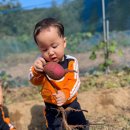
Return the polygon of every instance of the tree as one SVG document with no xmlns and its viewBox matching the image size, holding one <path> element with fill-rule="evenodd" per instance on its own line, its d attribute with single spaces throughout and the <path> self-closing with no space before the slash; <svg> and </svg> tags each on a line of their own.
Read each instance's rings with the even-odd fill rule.
<svg viewBox="0 0 130 130">
<path fill-rule="evenodd" d="M 17 0 L 2 0 L 0 3 L 0 10 L 6 10 L 16 8 L 21 7 L 21 5 L 19 1 Z"/>
</svg>

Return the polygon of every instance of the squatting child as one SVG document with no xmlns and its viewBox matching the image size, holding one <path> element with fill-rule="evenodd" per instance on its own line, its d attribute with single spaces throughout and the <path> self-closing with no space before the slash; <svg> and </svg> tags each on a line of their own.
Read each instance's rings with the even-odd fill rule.
<svg viewBox="0 0 130 130">
<path fill-rule="evenodd" d="M 31 66 L 29 75 L 31 83 L 35 85 L 40 85 L 42 86 L 41 93 L 42 97 L 43 97 L 46 108 L 45 109 L 45 115 L 47 123 L 47 129 L 50 130 L 59 130 L 63 129 L 62 120 L 61 114 L 58 114 L 57 107 L 61 106 L 65 109 L 69 107 L 79 110 L 81 110 L 80 104 L 77 100 L 77 92 L 80 86 L 79 72 L 78 63 L 77 59 L 75 57 L 68 55 L 65 54 L 66 43 L 66 39 L 64 35 L 64 26 L 57 20 L 53 18 L 45 18 L 37 23 L 35 26 L 34 33 L 34 39 L 41 53 L 39 57 L 35 60 L 34 64 Z M 78 73 L 71 72 L 67 73 L 62 79 L 58 80 L 54 80 L 47 76 L 51 82 L 55 85 L 58 91 L 56 92 L 54 88 L 50 83 L 43 72 L 44 72 L 44 66 L 47 62 L 51 62 L 50 61 L 56 62 L 60 64 L 64 69 L 68 68 L 70 70 L 76 70 L 77 72 Z M 70 125 L 80 125 L 87 126 L 83 128 L 78 128 L 82 130 L 82 129 L 89 130 L 88 124 L 82 111 L 79 112 L 75 111 L 71 111 L 67 112 L 67 123 Z"/>
<path fill-rule="evenodd" d="M 14 126 L 10 123 L 10 118 L 9 117 L 5 115 L 3 108 L 3 99 L 2 86 L 2 82 L 0 79 L 0 130 L 16 130 Z"/>
</svg>

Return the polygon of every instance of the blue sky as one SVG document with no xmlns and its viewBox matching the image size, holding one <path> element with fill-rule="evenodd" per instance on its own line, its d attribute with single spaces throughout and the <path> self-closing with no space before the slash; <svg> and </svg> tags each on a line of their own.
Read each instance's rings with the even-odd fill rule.
<svg viewBox="0 0 130 130">
<path fill-rule="evenodd" d="M 51 5 L 52 0 L 19 0 L 19 1 L 22 5 L 22 7 L 25 7 L 30 8 L 28 7 L 32 8 L 43 7 L 50 7 Z M 63 0 L 54 0 L 59 4 L 61 4 Z"/>
<path fill-rule="evenodd" d="M 18 0 L 21 4 L 22 8 L 26 10 L 27 9 L 28 10 L 29 9 L 40 8 L 44 7 L 47 8 L 51 6 L 52 2 L 52 0 Z M 17 9 L 2 10 L 0 13 L 1 13 L 1 12 L 6 14 L 7 13 L 13 11 L 15 11 L 20 8 L 15 8 Z M 55 1 L 58 5 L 62 4 L 63 0 L 55 0 Z M 1 0 L 0 0 L 1 3 L 3 1 Z M 9 0 L 5 1 L 7 2 Z"/>
</svg>

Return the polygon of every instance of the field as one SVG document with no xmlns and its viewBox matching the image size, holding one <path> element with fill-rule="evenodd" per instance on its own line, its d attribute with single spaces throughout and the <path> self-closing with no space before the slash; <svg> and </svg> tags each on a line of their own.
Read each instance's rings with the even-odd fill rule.
<svg viewBox="0 0 130 130">
<path fill-rule="evenodd" d="M 108 128 L 111 130 L 120 130 L 128 128 L 128 130 L 130 129 L 129 122 L 130 124 L 130 101 L 129 103 L 130 97 L 130 87 L 125 87 L 127 88 L 101 89 L 102 90 L 93 89 L 88 91 L 82 92 L 80 92 L 78 97 L 80 104 L 81 102 L 82 109 L 88 110 L 88 113 L 85 113 L 85 114 L 87 118 L 90 122 L 92 124 L 91 127 L 92 128 L 96 130 L 108 130 Z M 41 128 L 45 127 L 45 122 L 42 114 L 43 114 L 44 105 L 42 100 L 36 88 L 32 88 L 31 86 L 30 88 L 24 87 L 26 88 L 15 89 L 10 91 L 9 96 L 6 100 L 9 100 L 7 105 L 5 106 L 7 107 L 12 121 L 15 125 L 18 130 L 44 130 Z"/>
<path fill-rule="evenodd" d="M 81 104 L 82 109 L 88 110 L 88 113 L 85 113 L 86 117 L 91 123 L 91 130 L 130 130 L 130 101 L 129 103 L 130 97 L 130 87 L 128 83 L 126 86 L 120 87 L 102 87 L 101 83 L 99 88 L 95 87 L 85 89 L 84 87 L 83 87 L 88 80 L 88 71 L 98 66 L 104 59 L 99 58 L 94 61 L 89 60 L 89 53 L 83 53 L 81 54 L 73 54 L 79 61 L 81 83 L 81 87 L 79 92 L 78 99 Z M 45 130 L 45 122 L 43 116 L 44 103 L 39 93 L 39 89 L 30 85 L 30 87 L 23 86 L 19 88 L 8 89 L 4 94 L 5 104 L 6 108 L 8 109 L 11 120 L 14 124 L 18 130 Z M 29 53 L 31 54 L 26 54 L 14 56 L 13 55 L 0 62 L 1 63 L 0 67 L 5 70 L 14 77 L 18 76 L 27 79 L 29 68 L 33 62 L 36 57 L 37 53 Z M 121 66 L 125 66 L 129 63 L 130 59 L 129 54 L 130 50 L 129 48 L 124 50 L 124 57 L 119 57 L 116 55 L 111 56 L 115 62 L 112 67 L 113 68 Z M 117 81 L 117 77 L 104 75 L 103 76 L 99 76 L 97 81 L 102 81 L 111 80 L 112 84 Z"/>
</svg>

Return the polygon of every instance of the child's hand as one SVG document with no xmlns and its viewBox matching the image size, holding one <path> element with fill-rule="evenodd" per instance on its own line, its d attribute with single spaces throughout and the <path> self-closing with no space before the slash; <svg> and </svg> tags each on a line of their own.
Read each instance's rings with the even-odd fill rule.
<svg viewBox="0 0 130 130">
<path fill-rule="evenodd" d="M 43 72 L 44 66 L 46 63 L 45 59 L 41 57 L 38 57 L 34 63 L 34 67 L 36 71 Z"/>
<path fill-rule="evenodd" d="M 58 106 L 62 106 L 66 101 L 66 98 L 64 92 L 63 92 L 60 90 L 58 90 L 56 94 L 52 94 L 56 97 L 56 101 Z"/>
</svg>

